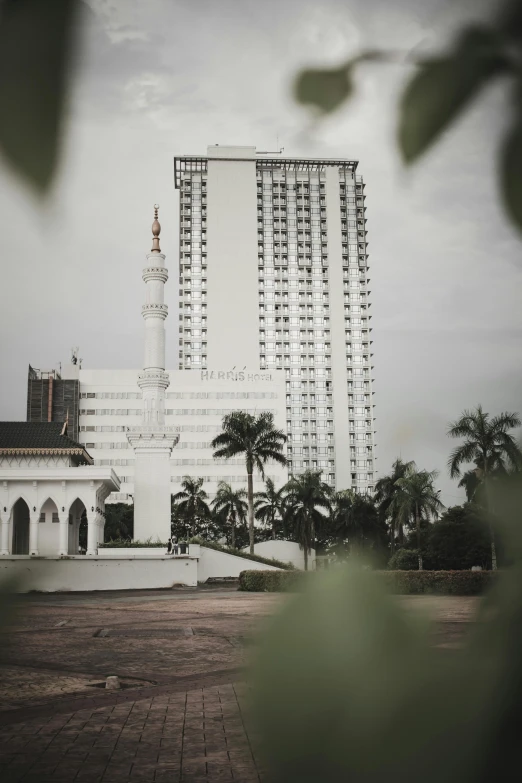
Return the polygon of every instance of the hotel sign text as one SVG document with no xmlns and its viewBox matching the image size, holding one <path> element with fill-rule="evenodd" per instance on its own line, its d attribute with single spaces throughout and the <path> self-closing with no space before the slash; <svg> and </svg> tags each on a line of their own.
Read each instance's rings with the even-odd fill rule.
<svg viewBox="0 0 522 783">
<path fill-rule="evenodd" d="M 248 373 L 244 371 L 239 371 L 231 370 L 227 371 L 201 370 L 201 380 L 204 381 L 221 380 L 245 382 L 273 381 L 274 379 L 272 373 Z"/>
</svg>

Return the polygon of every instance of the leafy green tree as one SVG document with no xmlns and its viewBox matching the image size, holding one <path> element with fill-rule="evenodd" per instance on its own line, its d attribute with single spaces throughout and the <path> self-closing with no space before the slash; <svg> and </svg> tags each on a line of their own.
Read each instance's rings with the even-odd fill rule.
<svg viewBox="0 0 522 783">
<path fill-rule="evenodd" d="M 354 497 L 355 493 L 351 489 L 338 491 L 333 493 L 330 502 L 329 527 L 336 546 L 330 548 L 346 548 L 349 544 L 351 536 L 353 532 L 353 513 Z"/>
<path fill-rule="evenodd" d="M 333 549 L 342 549 L 351 551 L 355 548 L 363 550 L 387 550 L 387 531 L 386 526 L 379 514 L 374 497 L 355 492 L 351 489 L 337 492 L 332 496 L 331 503 L 330 525 L 336 539 L 336 544 Z"/>
<path fill-rule="evenodd" d="M 421 519 L 429 519 L 437 516 L 439 511 L 444 507 L 439 498 L 439 491 L 435 489 L 434 482 L 439 473 L 436 471 L 429 472 L 424 470 L 419 471 L 412 469 L 403 477 L 396 481 L 400 491 L 394 501 L 394 514 L 396 512 L 401 525 L 413 518 L 417 537 L 418 563 L 419 570 L 423 570 L 423 561 L 421 549 Z"/>
<path fill-rule="evenodd" d="M 174 496 L 171 496 L 171 536 L 174 536 L 176 540 L 181 541 L 187 540 L 192 536 L 191 529 L 192 526 L 190 521 L 186 519 L 180 511 L 178 503 L 174 500 Z"/>
<path fill-rule="evenodd" d="M 272 413 L 266 412 L 254 415 L 241 411 L 235 411 L 223 417 L 222 426 L 222 432 L 210 443 L 215 450 L 213 457 L 218 459 L 222 458 L 229 459 L 242 454 L 245 458 L 247 477 L 248 524 L 249 532 L 250 553 L 254 555 L 254 506 L 253 473 L 256 468 L 264 479 L 264 466 L 269 459 L 282 465 L 286 465 L 286 458 L 283 453 L 283 447 L 286 440 L 286 435 L 274 426 L 274 418 Z"/>
<path fill-rule="evenodd" d="M 288 529 L 293 531 L 293 536 L 304 553 L 305 570 L 308 570 L 308 554 L 315 544 L 316 533 L 327 520 L 330 509 L 331 488 L 321 480 L 321 472 L 306 471 L 298 476 L 293 476 L 285 486 L 284 521 Z"/>
<path fill-rule="evenodd" d="M 256 519 L 266 525 L 271 529 L 271 536 L 274 541 L 277 537 L 278 533 L 283 531 L 282 530 L 284 499 L 284 487 L 276 490 L 275 485 L 272 479 L 267 478 L 265 484 L 265 490 L 254 494 L 254 507 Z"/>
<path fill-rule="evenodd" d="M 449 474 L 453 478 L 460 477 L 462 465 L 472 463 L 476 465 L 478 475 L 483 483 L 484 487 L 485 504 L 490 522 L 490 534 L 492 569 L 497 570 L 496 544 L 492 520 L 493 509 L 490 502 L 490 482 L 500 473 L 506 473 L 508 468 L 519 469 L 522 464 L 522 453 L 514 438 L 508 431 L 521 426 L 521 421 L 518 414 L 505 412 L 492 418 L 479 405 L 476 409 L 464 411 L 460 418 L 449 426 L 448 435 L 453 438 L 460 438 L 464 441 L 453 450 L 448 461 Z"/>
<path fill-rule="evenodd" d="M 234 549 L 236 545 L 236 527 L 238 523 L 242 525 L 245 524 L 248 511 L 248 505 L 245 500 L 247 492 L 243 489 L 233 490 L 230 484 L 221 481 L 218 486 L 217 492 L 215 497 L 211 504 L 213 508 L 222 518 L 226 519 L 230 530 L 230 544 Z"/>
<path fill-rule="evenodd" d="M 208 503 L 208 496 L 206 492 L 203 488 L 203 479 L 185 476 L 181 482 L 182 490 L 172 496 L 172 500 L 176 506 L 176 511 L 179 520 L 184 521 L 184 527 L 191 537 L 205 531 L 201 529 L 208 525 L 211 515 L 210 509 Z"/>
<path fill-rule="evenodd" d="M 390 530 L 390 547 L 392 556 L 395 549 L 395 542 L 398 524 L 395 500 L 400 490 L 396 482 L 400 479 L 405 477 L 408 473 L 416 468 L 415 461 L 403 462 L 401 458 L 397 458 L 392 465 L 392 469 L 390 473 L 381 477 L 375 484 L 375 491 L 374 498 L 378 505 L 380 517 L 389 524 Z M 403 530 L 401 525 L 399 532 L 400 539 L 403 540 Z"/>
<path fill-rule="evenodd" d="M 424 550 L 428 568 L 435 570 L 457 570 L 470 569 L 474 566 L 478 565 L 489 569 L 491 562 L 491 554 L 487 522 L 485 517 L 484 510 L 474 504 L 468 503 L 462 506 L 449 507 L 431 527 Z"/>
<path fill-rule="evenodd" d="M 106 504 L 105 511 L 104 541 L 108 541 L 121 539 L 130 541 L 133 537 L 134 519 L 134 504 L 118 503 Z"/>
<path fill-rule="evenodd" d="M 388 568 L 391 570 L 417 570 L 419 561 L 419 551 L 415 549 L 398 548 L 389 561 Z"/>
</svg>

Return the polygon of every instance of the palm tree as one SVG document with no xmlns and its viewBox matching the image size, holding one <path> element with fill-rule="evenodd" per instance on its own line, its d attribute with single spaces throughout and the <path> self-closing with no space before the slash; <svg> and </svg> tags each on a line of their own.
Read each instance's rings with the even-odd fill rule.
<svg viewBox="0 0 522 783">
<path fill-rule="evenodd" d="M 374 499 L 378 503 L 380 516 L 384 520 L 388 520 L 390 525 L 390 549 L 392 556 L 395 548 L 395 540 L 397 521 L 396 514 L 393 513 L 395 506 L 394 501 L 399 491 L 397 484 L 398 479 L 404 478 L 409 472 L 416 469 L 415 461 L 403 462 L 401 458 L 397 458 L 392 465 L 391 473 L 382 477 L 376 482 L 375 487 Z M 402 525 L 399 533 L 402 533 Z"/>
<path fill-rule="evenodd" d="M 267 478 L 265 484 L 265 490 L 254 494 L 255 499 L 254 506 L 256 519 L 270 526 L 272 531 L 272 539 L 275 540 L 277 522 L 281 522 L 283 513 L 284 497 L 283 498 L 284 487 L 276 491 L 273 479 Z"/>
<path fill-rule="evenodd" d="M 235 548 L 236 523 L 245 523 L 248 509 L 248 506 L 244 499 L 247 493 L 244 489 L 233 490 L 230 484 L 222 481 L 218 485 L 217 493 L 211 504 L 216 512 L 223 515 L 228 521 L 230 525 L 231 535 L 231 547 Z"/>
<path fill-rule="evenodd" d="M 473 410 L 465 410 L 459 419 L 449 425 L 448 436 L 455 438 L 463 438 L 464 442 L 454 449 L 448 461 L 449 475 L 453 478 L 461 476 L 461 465 L 468 463 L 475 463 L 478 476 L 484 484 L 486 508 L 488 512 L 493 570 L 497 569 L 496 547 L 494 533 L 491 521 L 491 512 L 489 500 L 489 481 L 495 474 L 507 472 L 508 468 L 519 469 L 522 465 L 522 453 L 513 436 L 509 434 L 509 430 L 521 426 L 521 421 L 518 414 L 505 412 L 492 418 L 479 406 Z"/>
<path fill-rule="evenodd" d="M 421 549 L 421 519 L 429 519 L 438 516 L 438 512 L 444 508 L 439 498 L 439 491 L 434 488 L 434 481 L 438 475 L 437 471 L 430 472 L 423 470 L 419 471 L 412 469 L 402 478 L 398 479 L 396 483 L 399 489 L 399 493 L 394 500 L 394 509 L 401 524 L 413 518 L 416 526 L 419 570 L 423 570 L 423 565 Z"/>
<path fill-rule="evenodd" d="M 327 520 L 322 510 L 330 512 L 330 499 L 332 492 L 329 486 L 321 480 L 321 472 L 306 471 L 298 476 L 293 476 L 284 488 L 286 495 L 284 505 L 284 515 L 285 521 L 293 530 L 296 541 L 304 551 L 304 560 L 305 570 L 308 570 L 308 553 L 314 547 L 316 531 Z"/>
<path fill-rule="evenodd" d="M 190 527 L 192 535 L 194 535 L 197 523 L 209 519 L 211 513 L 207 502 L 208 496 L 205 490 L 202 489 L 203 479 L 184 476 L 181 484 L 182 490 L 171 497 L 176 504 L 179 515 L 186 520 Z"/>
<path fill-rule="evenodd" d="M 244 453 L 247 475 L 248 523 L 249 531 L 250 553 L 254 555 L 254 509 L 253 472 L 256 467 L 264 480 L 264 464 L 269 459 L 285 466 L 287 461 L 283 453 L 283 446 L 286 441 L 286 435 L 275 427 L 273 413 L 263 412 L 257 415 L 253 415 L 242 411 L 235 411 L 223 417 L 222 426 L 222 432 L 213 439 L 211 446 L 215 449 L 214 458 L 223 458 L 228 459 Z"/>
<path fill-rule="evenodd" d="M 464 473 L 458 485 L 459 488 L 464 488 L 466 495 L 467 502 L 471 503 L 475 498 L 478 488 L 481 484 L 481 479 L 479 478 L 477 469 L 471 469 Z"/>
<path fill-rule="evenodd" d="M 370 496 L 358 493 L 350 489 L 338 492 L 333 497 L 331 519 L 334 531 L 340 543 L 348 543 L 351 548 L 354 544 L 364 548 L 367 543 L 373 544 L 382 542 L 382 528 L 380 524 L 374 498 Z"/>
</svg>

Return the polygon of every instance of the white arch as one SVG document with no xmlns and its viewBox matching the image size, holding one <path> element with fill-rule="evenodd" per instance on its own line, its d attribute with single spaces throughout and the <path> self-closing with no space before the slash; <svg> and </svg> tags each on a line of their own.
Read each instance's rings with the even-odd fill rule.
<svg viewBox="0 0 522 783">
<path fill-rule="evenodd" d="M 60 511 L 60 507 L 56 499 L 53 495 L 49 494 L 46 498 L 39 506 L 39 515 L 40 513 L 41 515 L 43 506 L 50 500 L 53 502 L 56 507 L 56 511 L 58 512 Z"/>
<path fill-rule="evenodd" d="M 79 500 L 83 505 L 87 516 L 90 516 L 88 515 L 93 513 L 89 511 L 89 510 L 88 506 L 84 499 L 80 495 L 76 495 L 73 499 L 73 500 L 68 503 L 68 507 L 67 512 L 70 515 L 72 506 Z"/>
<path fill-rule="evenodd" d="M 26 497 L 25 493 L 20 493 L 16 498 L 11 504 L 9 508 L 8 507 L 7 518 L 11 518 L 15 504 L 21 499 L 24 500 L 28 508 L 31 517 L 31 511 L 33 503 L 31 506 L 31 502 Z"/>
<path fill-rule="evenodd" d="M 31 507 L 23 496 L 17 499 L 11 508 L 10 541 L 10 550 L 12 554 L 21 555 L 29 555 L 31 552 Z M 21 500 L 26 506 L 27 512 L 16 512 L 16 507 Z"/>
</svg>

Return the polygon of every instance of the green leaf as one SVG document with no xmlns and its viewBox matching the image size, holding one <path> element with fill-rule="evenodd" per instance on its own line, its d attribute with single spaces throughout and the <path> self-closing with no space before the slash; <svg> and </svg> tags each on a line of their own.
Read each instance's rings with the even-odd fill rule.
<svg viewBox="0 0 522 783">
<path fill-rule="evenodd" d="M 474 693 L 469 691 L 466 672 L 456 671 L 457 658 L 443 655 L 434 649 L 427 622 L 418 611 L 403 612 L 399 602 L 387 596 L 373 574 L 356 568 L 315 575 L 301 594 L 289 600 L 265 630 L 251 675 L 252 688 L 250 708 L 254 737 L 259 737 L 259 753 L 272 783 L 338 783 L 400 783 L 417 780 L 421 768 L 423 781 L 471 781 L 461 774 L 471 732 L 466 728 L 475 712 Z"/>
<path fill-rule="evenodd" d="M 504 142 L 501 154 L 500 174 L 502 194 L 505 208 L 511 219 L 519 229 L 522 229 L 522 118 L 508 134 Z"/>
<path fill-rule="evenodd" d="M 498 39 L 487 29 L 473 27 L 463 33 L 453 53 L 449 57 L 427 60 L 421 64 L 418 71 L 407 86 L 400 102 L 398 136 L 399 148 L 406 163 L 412 162 L 427 150 L 487 82 L 493 77 L 508 69 L 509 64 L 499 47 Z"/>
<path fill-rule="evenodd" d="M 300 104 L 311 104 L 319 109 L 323 113 L 330 113 L 339 107 L 344 101 L 350 97 L 353 91 L 352 70 L 356 60 L 335 69 L 305 69 L 297 77 L 294 90 L 296 99 Z"/>
<path fill-rule="evenodd" d="M 300 103 L 313 105 L 323 113 L 329 113 L 338 108 L 341 104 L 352 96 L 354 90 L 353 79 L 353 73 L 355 66 L 362 62 L 385 60 L 390 58 L 389 53 L 373 50 L 367 50 L 346 62 L 337 68 L 305 69 L 298 75 L 294 87 L 295 98 Z"/>
<path fill-rule="evenodd" d="M 56 169 L 60 145 L 60 132 L 69 67 L 73 22 L 78 0 L 54 0 L 47 2 L 40 0 L 6 0 L 2 5 L 0 17 L 0 147 L 13 168 L 41 193 L 49 188 Z"/>
</svg>

